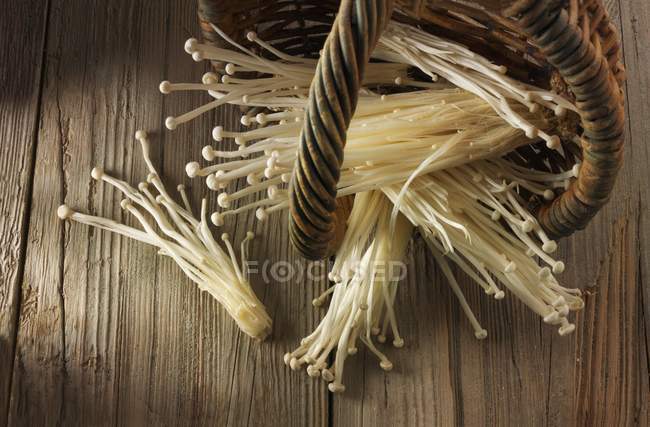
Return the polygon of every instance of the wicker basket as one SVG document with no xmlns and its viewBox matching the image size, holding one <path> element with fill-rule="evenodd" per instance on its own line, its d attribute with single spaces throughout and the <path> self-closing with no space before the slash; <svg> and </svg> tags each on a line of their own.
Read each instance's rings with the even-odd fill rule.
<svg viewBox="0 0 650 427">
<path fill-rule="evenodd" d="M 464 44 L 473 50 L 508 68 L 509 74 L 521 81 L 553 89 L 572 99 L 579 110 L 579 123 L 559 123 L 563 139 L 580 136 L 582 152 L 574 153 L 567 149 L 565 158 L 539 143 L 524 147 L 513 152 L 531 168 L 548 170 L 548 164 L 573 163 L 576 157 L 581 159 L 580 173 L 567 190 L 549 202 L 531 201 L 538 220 L 547 233 L 555 237 L 566 236 L 584 227 L 608 199 L 621 165 L 624 127 L 624 110 L 621 86 L 624 79 L 624 70 L 620 60 L 619 39 L 601 0 L 481 0 L 473 2 L 444 0 L 351 1 L 302 0 L 199 0 L 199 15 L 204 39 L 213 43 L 220 43 L 209 23 L 216 23 L 236 40 L 246 44 L 244 36 L 247 30 L 255 30 L 262 39 L 291 54 L 316 57 L 322 49 L 316 76 L 311 86 L 310 97 L 318 101 L 309 103 L 298 152 L 298 161 L 290 185 L 290 235 L 295 248 L 308 259 L 320 259 L 333 253 L 345 224 L 345 214 L 350 204 L 336 199 L 336 186 L 342 161 L 346 130 L 354 112 L 360 80 L 371 52 L 389 18 L 414 24 L 429 32 Z M 346 69 L 346 73 L 331 72 L 337 68 Z M 346 105 L 339 105 L 333 100 L 346 100 Z"/>
</svg>

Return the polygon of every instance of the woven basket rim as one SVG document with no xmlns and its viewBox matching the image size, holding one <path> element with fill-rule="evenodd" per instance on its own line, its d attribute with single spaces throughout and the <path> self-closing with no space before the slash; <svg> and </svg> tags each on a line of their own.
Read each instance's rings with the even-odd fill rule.
<svg viewBox="0 0 650 427">
<path fill-rule="evenodd" d="M 582 121 L 583 161 L 579 176 L 566 191 L 547 204 L 536 210 L 538 221 L 552 237 L 566 236 L 584 227 L 607 200 L 619 168 L 623 140 L 624 114 L 622 85 L 625 77 L 618 35 L 601 0 L 546 2 L 542 0 L 528 0 L 506 1 L 508 8 L 498 11 L 472 6 L 468 2 L 452 0 L 396 0 L 396 6 L 402 14 L 400 19 L 429 19 L 423 23 L 444 32 L 446 24 L 460 25 L 459 20 L 446 22 L 444 10 L 450 20 L 461 14 L 477 20 L 490 20 L 493 24 L 482 31 L 465 29 L 464 40 L 498 40 L 526 55 L 526 66 L 546 72 L 558 74 L 574 96 Z M 210 22 L 215 22 L 236 37 L 242 37 L 241 30 L 255 23 L 254 15 L 256 11 L 265 16 L 280 11 L 289 4 L 300 4 L 306 15 L 313 8 L 334 14 L 338 1 L 289 0 L 276 2 L 262 1 L 199 0 L 199 19 L 205 40 L 212 43 L 216 42 Z M 307 258 L 319 259 L 332 253 L 336 245 L 314 247 L 314 239 L 323 241 L 323 234 L 309 225 L 309 206 L 292 206 L 290 218 L 292 227 L 300 232 L 292 234 L 293 245 Z M 573 52 L 556 42 L 556 38 L 572 42 Z M 582 57 L 572 58 L 569 54 L 582 51 Z M 493 5 L 494 0 L 485 1 Z"/>
</svg>

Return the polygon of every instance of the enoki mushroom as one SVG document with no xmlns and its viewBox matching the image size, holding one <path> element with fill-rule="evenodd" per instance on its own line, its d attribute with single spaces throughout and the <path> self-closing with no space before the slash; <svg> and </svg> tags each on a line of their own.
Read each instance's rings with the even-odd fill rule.
<svg viewBox="0 0 650 427">
<path fill-rule="evenodd" d="M 457 86 L 475 94 L 490 104 L 499 115 L 513 127 L 523 130 L 529 138 L 538 136 L 545 141 L 548 147 L 554 149 L 559 147 L 560 141 L 557 136 L 550 135 L 538 128 L 511 107 L 511 102 L 524 105 L 532 112 L 537 112 L 541 106 L 551 110 L 558 116 L 564 116 L 568 110 L 577 111 L 570 102 L 558 95 L 520 82 L 505 75 L 507 71 L 506 67 L 493 64 L 485 58 L 458 44 L 427 33 L 412 26 L 395 22 L 391 22 L 379 41 L 378 46 L 373 55 L 378 58 L 401 63 L 408 63 L 417 67 L 435 81 L 440 76 Z"/>
<path fill-rule="evenodd" d="M 390 333 L 397 348 L 404 344 L 397 327 L 395 306 L 396 277 L 379 270 L 378 265 L 402 259 L 413 226 L 418 226 L 479 339 L 488 336 L 467 302 L 448 262 L 454 263 L 490 295 L 501 300 L 508 290 L 563 335 L 575 330 L 568 313 L 584 306 L 578 290 L 563 288 L 554 276 L 564 271 L 564 263 L 551 257 L 557 246 L 541 228 L 529 210 L 530 197 L 549 201 L 576 176 L 580 165 L 557 173 L 532 171 L 503 158 L 507 153 L 538 138 L 544 141 L 547 149 L 566 154 L 558 136 L 549 133 L 548 112 L 561 117 L 577 109 L 560 95 L 516 81 L 508 76 L 506 68 L 492 63 L 463 46 L 426 33 L 414 27 L 392 22 L 381 38 L 372 58 L 388 61 L 368 64 L 355 115 L 351 121 L 338 188 L 338 196 L 357 194 L 347 233 L 330 276 L 335 284 L 313 302 L 319 306 L 331 295 L 329 310 L 318 327 L 284 358 L 294 370 L 306 365 L 308 375 L 326 379 L 332 392 L 345 390 L 342 379 L 346 356 L 356 353 L 360 340 L 379 358 L 381 368 L 389 370 L 392 364 L 374 343 L 385 341 Z M 290 178 L 316 60 L 286 55 L 249 33 L 247 38 L 269 54 L 265 58 L 238 44 L 214 28 L 234 49 L 217 48 L 189 39 L 185 47 L 196 61 L 209 60 L 224 64 L 222 77 L 212 72 L 204 74 L 201 84 L 161 82 L 161 92 L 206 90 L 214 101 L 165 122 L 170 130 L 222 104 L 240 106 L 243 131 L 215 127 L 211 135 L 216 142 L 232 139 L 238 147 L 235 151 L 206 145 L 201 153 L 206 161 L 219 163 L 204 167 L 197 162 L 187 163 L 186 172 L 191 177 L 204 176 L 209 188 L 219 192 L 217 200 L 223 211 L 211 214 L 212 223 L 222 225 L 224 217 L 255 208 L 258 220 L 288 207 L 287 184 Z M 234 193 L 225 191 L 230 183 L 244 177 L 248 185 Z M 414 80 L 413 66 L 429 77 L 430 81 Z M 243 205 L 237 201 L 255 193 L 263 197 Z M 335 350 L 334 363 L 327 364 Z"/>
<path fill-rule="evenodd" d="M 393 346 L 402 347 L 404 343 L 399 334 L 393 306 L 403 257 L 414 227 L 403 216 L 399 216 L 394 234 L 389 228 L 391 202 L 378 190 L 357 194 L 349 221 L 349 227 L 341 246 L 336 255 L 336 261 L 329 277 L 336 283 L 323 294 L 314 300 L 314 305 L 321 305 L 326 297 L 331 293 L 331 300 L 327 313 L 313 333 L 303 339 L 298 348 L 284 356 L 285 363 L 295 370 L 305 365 L 309 377 L 320 377 L 329 382 L 328 389 L 333 392 L 341 392 L 345 390 L 342 380 L 345 361 L 348 355 L 356 354 L 358 341 L 363 342 L 369 350 L 378 357 L 382 369 L 389 371 L 393 366 L 389 359 L 376 347 L 375 341 L 384 342 L 388 329 L 393 334 Z M 332 351 L 336 352 L 333 365 L 328 365 L 328 359 Z"/>
<path fill-rule="evenodd" d="M 443 255 L 462 270 L 489 295 L 501 300 L 506 294 L 497 286 L 498 281 L 550 325 L 558 325 L 560 336 L 570 333 L 576 328 L 567 318 L 570 311 L 581 309 L 584 304 L 579 290 L 562 287 L 554 276 L 564 271 L 566 265 L 550 256 L 557 248 L 556 243 L 549 238 L 529 211 L 521 193 L 525 190 L 530 194 L 548 194 L 553 181 L 563 181 L 572 175 L 530 172 L 526 174 L 504 159 L 477 161 L 473 163 L 418 177 L 399 199 L 400 186 L 385 186 L 382 190 L 395 204 L 395 208 L 421 230 L 429 246 L 458 297 L 475 331 L 477 338 L 484 338 L 487 334 L 473 314 L 444 259 Z"/>
<path fill-rule="evenodd" d="M 338 185 L 339 197 L 406 181 L 413 173 L 428 173 L 487 157 L 497 157 L 530 142 L 523 132 L 513 128 L 497 115 L 489 105 L 471 93 L 456 89 L 417 91 L 417 96 L 413 94 L 397 94 L 380 96 L 362 96 L 348 132 L 345 156 Z M 212 134 L 218 141 L 229 135 L 242 143 L 238 151 L 221 151 L 208 146 L 203 149 L 204 159 L 211 161 L 219 159 L 221 163 L 201 168 L 198 162 L 190 162 L 185 169 L 190 177 L 205 176 L 209 188 L 219 192 L 218 203 L 225 210 L 212 216 L 215 224 L 221 225 L 224 215 L 239 213 L 247 209 L 257 209 L 257 217 L 262 220 L 270 213 L 286 208 L 288 195 L 283 188 L 290 178 L 294 164 L 300 129 L 297 115 L 291 122 L 270 124 L 272 120 L 283 120 L 272 114 L 258 113 L 256 119 L 269 125 L 264 127 L 235 134 L 217 127 Z M 256 201 L 239 205 L 234 211 L 230 211 L 237 200 L 256 192 L 268 195 L 265 202 Z M 233 180 L 246 177 L 248 186 L 233 193 L 226 192 L 226 188 Z M 544 119 L 530 118 L 539 125 L 544 127 Z M 286 112 L 280 117 L 288 117 Z"/>
<path fill-rule="evenodd" d="M 397 285 L 396 269 L 390 269 L 402 260 L 413 226 L 418 227 L 466 315 L 477 339 L 485 339 L 488 333 L 470 307 L 449 264 L 454 263 L 488 294 L 501 301 L 506 294 L 502 287 L 518 298 L 548 324 L 557 325 L 560 336 L 571 333 L 576 327 L 568 320 L 569 312 L 581 309 L 584 304 L 579 290 L 562 287 L 554 276 L 564 271 L 564 264 L 550 256 L 558 247 L 546 234 L 528 210 L 521 194 L 549 198 L 556 186 L 562 186 L 578 172 L 577 168 L 556 174 L 526 170 L 504 159 L 479 161 L 420 176 L 414 180 L 401 198 L 402 185 L 383 186 L 380 190 L 356 194 L 347 232 L 329 277 L 335 284 L 313 301 L 313 306 L 321 306 L 331 294 L 331 301 L 327 313 L 314 332 L 302 340 L 298 348 L 285 355 L 284 360 L 294 371 L 306 365 L 308 375 L 325 379 L 331 392 L 340 392 L 346 390 L 342 380 L 345 359 L 357 352 L 357 341 L 363 342 L 378 359 L 381 369 L 390 370 L 394 366 L 375 344 L 386 342 L 390 333 L 394 347 L 403 347 L 404 341 L 398 330 L 395 300 Z M 400 209 L 393 229 L 390 224 L 391 209 Z M 335 351 L 334 363 L 328 366 L 329 355 Z"/>
<path fill-rule="evenodd" d="M 380 41 L 374 57 L 390 62 L 371 62 L 365 75 L 356 112 L 348 131 L 345 158 L 338 187 L 340 197 L 404 181 L 416 175 L 452 167 L 478 159 L 498 157 L 538 137 L 544 139 L 548 148 L 561 150 L 559 137 L 545 133 L 550 126 L 540 110 L 548 109 L 560 117 L 576 107 L 557 94 L 521 83 L 507 76 L 504 67 L 495 65 L 461 45 L 435 37 L 410 26 L 392 22 Z M 190 90 L 205 90 L 213 97 L 213 101 L 181 116 L 168 118 L 166 124 L 171 129 L 220 105 L 231 104 L 242 108 L 241 124 L 252 130 L 230 131 L 216 125 L 211 134 L 216 142 L 232 138 L 239 148 L 233 151 L 206 146 L 201 153 L 206 161 L 220 163 L 204 167 L 197 162 L 187 163 L 186 171 L 189 177 L 205 176 L 208 187 L 219 192 L 218 203 L 225 211 L 212 213 L 211 219 L 216 226 L 222 224 L 225 216 L 255 208 L 257 219 L 264 220 L 270 214 L 289 207 L 285 186 L 291 175 L 310 84 L 317 60 L 286 55 L 259 39 L 255 33 L 248 33 L 248 39 L 278 59 L 272 60 L 258 55 L 238 44 L 214 26 L 214 28 L 235 50 L 220 48 L 188 40 L 185 47 L 195 60 L 212 60 L 225 64 L 222 77 L 214 73 L 206 73 L 201 84 L 161 82 L 160 88 L 163 93 Z M 416 67 L 431 77 L 431 83 L 409 79 L 409 67 Z M 233 193 L 224 191 L 230 183 L 244 177 L 249 186 Z M 375 89 L 401 85 L 407 93 L 379 95 Z M 265 198 L 242 205 L 234 202 L 255 193 L 267 193 Z M 446 79 L 447 83 L 438 82 L 439 75 Z M 253 72 L 241 77 L 238 71 Z"/>
<path fill-rule="evenodd" d="M 145 132 L 137 131 L 136 138 L 141 143 L 142 155 L 149 170 L 146 182 L 139 183 L 137 190 L 124 181 L 114 178 L 99 167 L 93 169 L 91 175 L 93 179 L 105 182 L 120 190 L 126 197 L 119 205 L 135 217 L 143 229 L 138 229 L 109 219 L 77 212 L 65 204 L 59 207 L 56 214 L 63 220 L 68 219 L 91 226 L 110 231 L 151 245 L 159 248 L 159 254 L 171 257 L 189 278 L 197 284 L 199 288 L 214 297 L 227 311 L 243 332 L 256 339 L 265 339 L 271 330 L 272 322 L 263 305 L 255 295 L 249 283 L 245 266 L 248 243 L 254 237 L 252 232 L 248 232 L 246 238 L 240 243 L 242 268 L 238 264 L 234 249 L 228 234 L 224 233 L 221 237 L 227 251 L 223 250 L 213 237 L 207 222 L 207 201 L 202 199 L 200 219 L 196 219 L 189 204 L 189 200 L 182 185 L 177 186 L 184 206 L 179 205 L 168 193 L 149 157 L 149 143 Z"/>
</svg>

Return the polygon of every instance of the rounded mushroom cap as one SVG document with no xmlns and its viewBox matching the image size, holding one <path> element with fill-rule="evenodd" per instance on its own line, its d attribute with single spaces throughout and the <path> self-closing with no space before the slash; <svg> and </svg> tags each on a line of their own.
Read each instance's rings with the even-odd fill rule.
<svg viewBox="0 0 650 427">
<path fill-rule="evenodd" d="M 223 215 L 217 212 L 214 212 L 211 216 L 210 218 L 212 222 L 215 226 L 221 226 L 224 224 Z"/>
<path fill-rule="evenodd" d="M 176 129 L 178 123 L 177 122 L 175 118 L 171 116 L 168 116 L 165 121 L 165 126 L 168 128 L 166 129 L 172 130 Z"/>
<path fill-rule="evenodd" d="M 380 367 L 385 371 L 389 371 L 393 369 L 393 363 L 388 360 L 382 360 L 380 363 Z"/>
<path fill-rule="evenodd" d="M 162 81 L 159 86 L 159 91 L 163 94 L 169 94 L 171 91 L 171 83 L 168 81 Z"/>
<path fill-rule="evenodd" d="M 200 166 L 198 162 L 191 162 L 186 165 L 185 170 L 188 176 L 188 177 L 193 178 L 197 176 L 199 169 L 200 171 Z"/>
<path fill-rule="evenodd" d="M 196 49 L 196 45 L 198 44 L 198 40 L 195 38 L 188 38 L 185 43 L 184 45 L 184 49 L 188 54 L 192 54 Z"/>
<path fill-rule="evenodd" d="M 135 139 L 138 140 L 143 140 L 147 139 L 148 135 L 146 131 L 142 130 L 137 130 L 135 133 Z M 165 83 L 164 81 L 163 83 Z M 167 83 L 169 83 L 168 81 Z"/>
<path fill-rule="evenodd" d="M 61 220 L 65 220 L 71 217 L 74 212 L 70 207 L 64 204 L 60 205 L 57 209 L 57 215 Z"/>
<path fill-rule="evenodd" d="M 96 180 L 100 180 L 104 174 L 104 172 L 103 168 L 99 167 L 96 167 L 92 169 L 91 173 L 91 177 Z"/>
</svg>

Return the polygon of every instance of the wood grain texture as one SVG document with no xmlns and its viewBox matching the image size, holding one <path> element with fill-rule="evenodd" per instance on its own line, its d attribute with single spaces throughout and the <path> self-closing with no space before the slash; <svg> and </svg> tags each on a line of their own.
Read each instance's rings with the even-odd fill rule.
<svg viewBox="0 0 650 427">
<path fill-rule="evenodd" d="M 3 15 L 10 19 L 0 18 L 0 108 L 0 425 L 5 425 L 10 391 L 20 299 L 20 291 L 23 272 L 27 225 L 29 221 L 34 149 L 36 140 L 43 62 L 43 46 L 45 39 L 48 7 L 46 2 L 9 0 L 3 3 Z"/>
<path fill-rule="evenodd" d="M 124 215 L 119 208 L 120 195 L 108 186 L 93 182 L 88 173 L 94 165 L 102 165 L 110 173 L 136 183 L 145 177 L 145 169 L 132 135 L 138 127 L 160 129 L 164 116 L 179 113 L 208 100 L 204 95 L 163 98 L 156 87 L 163 78 L 197 81 L 204 71 L 183 52 L 182 45 L 196 27 L 194 9 L 175 2 L 147 3 L 113 2 L 109 4 L 80 2 L 54 2 L 52 9 L 42 116 L 40 125 L 28 249 L 9 420 L 10 424 L 132 424 L 169 422 L 229 425 L 254 424 L 269 417 L 286 424 L 308 418 L 323 426 L 327 421 L 327 395 L 324 387 L 285 370 L 280 358 L 291 344 L 290 338 L 309 331 L 315 314 L 305 308 L 312 299 L 297 282 L 265 288 L 260 278 L 254 284 L 273 314 L 277 330 L 275 342 L 254 343 L 242 336 L 228 316 L 211 298 L 199 292 L 171 261 L 158 258 L 152 248 L 75 224 L 63 225 L 55 216 L 56 207 L 64 201 L 79 210 L 120 219 Z M 153 136 L 155 159 L 171 188 L 184 180 L 184 164 L 198 157 L 202 146 L 208 141 L 214 117 L 171 132 Z M 260 230 L 261 234 L 278 236 L 274 239 L 261 239 L 253 257 L 291 260 L 279 217 Z M 240 239 L 251 224 L 251 218 L 243 218 L 226 229 Z M 222 111 L 215 121 L 238 123 L 231 110 Z M 192 194 L 196 203 L 205 189 L 198 183 Z"/>
<path fill-rule="evenodd" d="M 0 232 L 0 425 L 340 425 L 344 426 L 441 425 L 649 425 L 650 291 L 645 279 L 650 270 L 648 206 L 650 173 L 648 147 L 649 123 L 650 5 L 644 0 L 606 2 L 621 32 L 629 78 L 626 89 L 629 124 L 624 167 L 611 202 L 586 230 L 561 243 L 568 267 L 561 281 L 586 291 L 586 308 L 577 318 L 576 334 L 563 338 L 512 298 L 490 300 L 462 275 L 460 285 L 489 335 L 486 341 L 477 341 L 454 296 L 419 238 L 409 250 L 409 272 L 398 293 L 398 316 L 406 347 L 386 350 L 396 368 L 384 374 L 371 353 L 362 349 L 346 363 L 346 394 L 331 396 L 321 382 L 285 368 L 281 356 L 312 330 L 324 312 L 312 309 L 310 301 L 326 285 L 322 279 L 265 284 L 269 265 L 259 265 L 252 283 L 275 321 L 272 340 L 258 344 L 244 337 L 217 303 L 199 291 L 174 264 L 145 245 L 76 224 L 61 224 L 54 209 L 64 201 L 79 210 L 130 221 L 119 208 L 120 195 L 109 187 L 93 182 L 88 173 L 95 164 L 136 184 L 146 171 L 132 136 L 136 128 L 161 129 L 166 115 L 177 115 L 208 100 L 203 94 L 173 94 L 163 98 L 156 89 L 160 80 L 197 81 L 205 70 L 182 51 L 183 40 L 198 32 L 194 4 L 171 1 L 53 1 L 46 7 L 11 1 L 0 19 L 0 35 L 24 33 L 22 55 L 16 55 L 5 42 L 0 50 L 0 86 Z M 171 189 L 182 182 L 190 186 L 194 203 L 207 193 L 203 184 L 184 177 L 184 164 L 197 159 L 213 125 L 237 126 L 237 112 L 226 108 L 176 130 L 152 135 L 154 161 Z M 258 236 L 251 257 L 259 262 L 285 260 L 295 269 L 305 267 L 290 251 L 284 216 L 257 225 L 251 215 L 226 222 L 225 229 L 238 240 L 255 225 Z"/>
<path fill-rule="evenodd" d="M 650 92 L 650 74 L 647 69 L 650 62 L 650 8 L 646 2 L 640 1 L 630 2 L 620 1 L 620 12 L 621 34 L 624 47 L 624 57 L 629 78 L 626 87 L 627 112 L 630 118 L 627 131 L 629 146 L 628 166 L 626 170 L 626 175 L 632 184 L 628 189 L 633 200 L 638 200 L 638 205 L 633 208 L 639 213 L 638 256 L 639 279 L 644 312 L 646 353 L 650 350 L 650 287 L 643 280 L 650 271 L 650 219 L 647 214 L 650 207 L 650 193 L 648 165 L 650 158 L 650 149 L 647 142 L 650 134 L 650 105 L 647 100 Z"/>
</svg>

